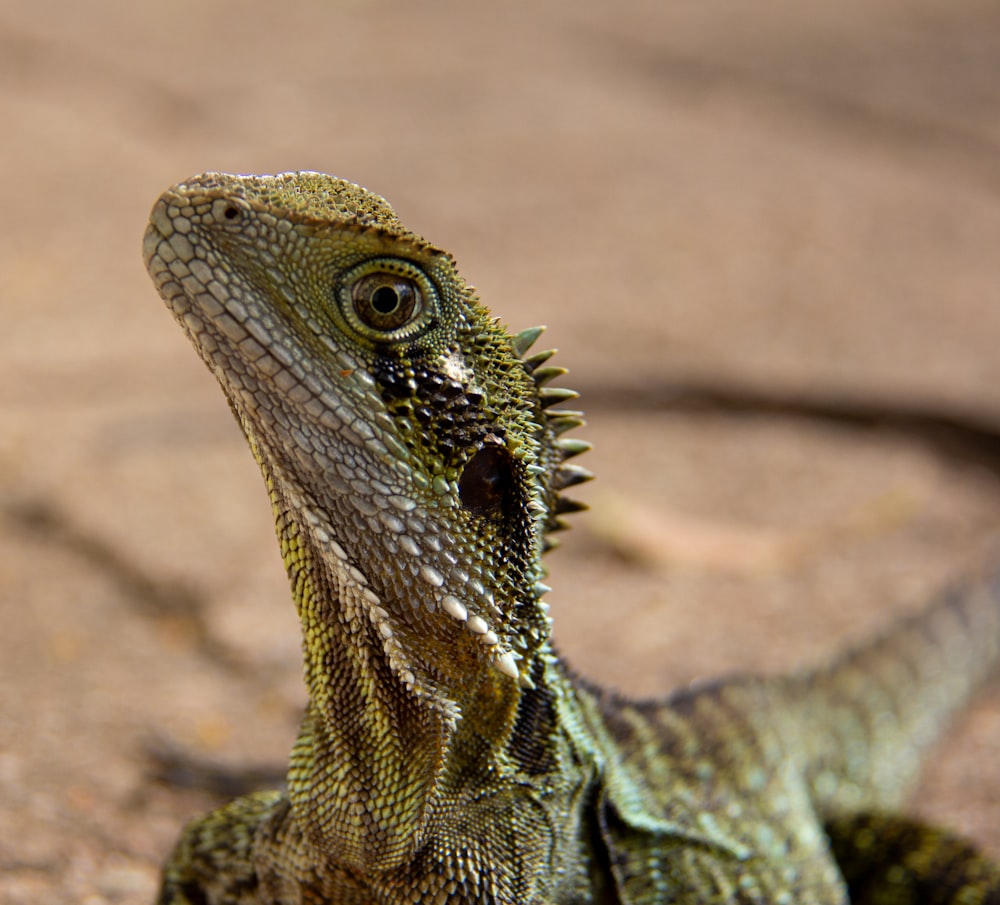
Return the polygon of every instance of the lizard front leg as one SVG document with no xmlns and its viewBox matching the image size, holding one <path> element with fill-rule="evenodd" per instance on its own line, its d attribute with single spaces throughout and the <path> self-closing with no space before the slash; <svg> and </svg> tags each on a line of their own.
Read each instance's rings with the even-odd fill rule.
<svg viewBox="0 0 1000 905">
<path fill-rule="evenodd" d="M 375 900 L 347 872 L 320 869 L 321 862 L 292 819 L 288 799 L 278 791 L 266 791 L 244 796 L 188 824 L 164 868 L 158 905 L 253 905 L 289 903 L 331 903 L 335 905 L 374 905 Z"/>
</svg>

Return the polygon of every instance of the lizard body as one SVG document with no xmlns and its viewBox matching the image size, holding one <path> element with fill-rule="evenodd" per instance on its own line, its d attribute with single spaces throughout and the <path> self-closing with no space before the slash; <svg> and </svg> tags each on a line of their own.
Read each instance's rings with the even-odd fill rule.
<svg viewBox="0 0 1000 905">
<path fill-rule="evenodd" d="M 943 597 L 893 629 L 814 670 L 775 679 L 733 679 L 675 693 L 664 701 L 629 701 L 595 688 L 570 673 L 552 649 L 541 555 L 566 514 L 580 507 L 562 492 L 590 475 L 569 461 L 587 445 L 562 435 L 582 420 L 557 406 L 575 395 L 547 383 L 564 372 L 528 349 L 540 330 L 509 335 L 477 300 L 447 255 L 404 227 L 386 201 L 341 179 L 299 172 L 264 178 L 206 174 L 169 189 L 154 206 L 144 245 L 145 262 L 162 297 L 222 386 L 263 474 L 301 625 L 309 704 L 291 758 L 286 790 L 243 797 L 189 825 L 165 869 L 161 903 L 437 903 L 808 903 L 879 902 L 999 903 L 1000 869 L 959 839 L 891 814 L 913 783 L 920 755 L 1000 657 L 1000 580 L 993 576 Z"/>
</svg>

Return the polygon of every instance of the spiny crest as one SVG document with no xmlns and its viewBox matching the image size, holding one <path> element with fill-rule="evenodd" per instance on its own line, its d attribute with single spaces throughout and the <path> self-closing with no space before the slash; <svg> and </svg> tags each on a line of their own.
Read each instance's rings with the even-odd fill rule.
<svg viewBox="0 0 1000 905">
<path fill-rule="evenodd" d="M 557 350 L 551 349 L 529 354 L 529 350 L 546 328 L 539 326 L 523 330 L 511 337 L 513 350 L 521 358 L 526 371 L 533 377 L 547 426 L 554 437 L 554 446 L 559 456 L 559 464 L 552 475 L 549 488 L 553 493 L 554 502 L 546 527 L 545 550 L 551 549 L 559 544 L 550 534 L 570 527 L 560 516 L 586 509 L 586 504 L 562 495 L 563 490 L 591 479 L 594 475 L 586 469 L 567 461 L 589 449 L 592 445 L 585 441 L 561 436 L 569 431 L 584 424 L 583 412 L 572 410 L 556 409 L 552 407 L 576 398 L 580 395 L 571 389 L 546 385 L 551 381 L 568 373 L 566 368 L 547 364 Z"/>
</svg>

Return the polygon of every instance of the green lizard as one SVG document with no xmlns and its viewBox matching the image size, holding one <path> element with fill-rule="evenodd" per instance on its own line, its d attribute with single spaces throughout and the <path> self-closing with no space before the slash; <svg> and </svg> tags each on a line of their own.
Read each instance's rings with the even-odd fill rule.
<svg viewBox="0 0 1000 905">
<path fill-rule="evenodd" d="M 893 814 L 915 777 L 919 756 L 1000 657 L 1000 579 L 992 576 L 942 597 L 886 633 L 811 671 L 780 678 L 724 680 L 655 701 L 628 701 L 577 678 L 553 651 L 541 556 L 565 513 L 581 508 L 562 492 L 590 475 L 569 461 L 588 446 L 562 434 L 581 423 L 580 414 L 557 407 L 576 394 L 546 385 L 564 372 L 530 349 L 540 330 L 508 335 L 457 274 L 451 257 L 405 228 L 385 200 L 339 178 L 303 173 L 259 177 L 206 174 L 171 188 L 156 202 L 145 238 L 145 261 L 159 292 L 221 385 L 263 472 L 301 625 L 309 704 L 291 758 L 286 790 L 248 795 L 190 824 L 165 868 L 161 903 L 687 903 L 1000 903 L 1000 869 L 960 839 Z"/>
</svg>

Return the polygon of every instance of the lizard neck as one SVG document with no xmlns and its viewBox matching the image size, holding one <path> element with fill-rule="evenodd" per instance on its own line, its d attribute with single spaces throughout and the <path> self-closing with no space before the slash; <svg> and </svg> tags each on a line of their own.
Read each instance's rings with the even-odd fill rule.
<svg viewBox="0 0 1000 905">
<path fill-rule="evenodd" d="M 296 818 L 314 845 L 333 864 L 371 874 L 399 868 L 420 848 L 440 802 L 462 792 L 479 793 L 504 774 L 504 752 L 512 735 L 522 691 L 516 681 L 484 663 L 469 632 L 456 631 L 456 654 L 433 672 L 434 688 L 405 681 L 395 652 L 401 637 L 386 636 L 371 612 L 375 606 L 394 613 L 413 609 L 409 601 L 388 600 L 376 595 L 359 571 L 318 545 L 315 538 L 289 509 L 278 521 L 278 532 L 304 634 L 303 645 L 309 704 L 292 756 L 288 779 L 289 794 Z"/>
</svg>

